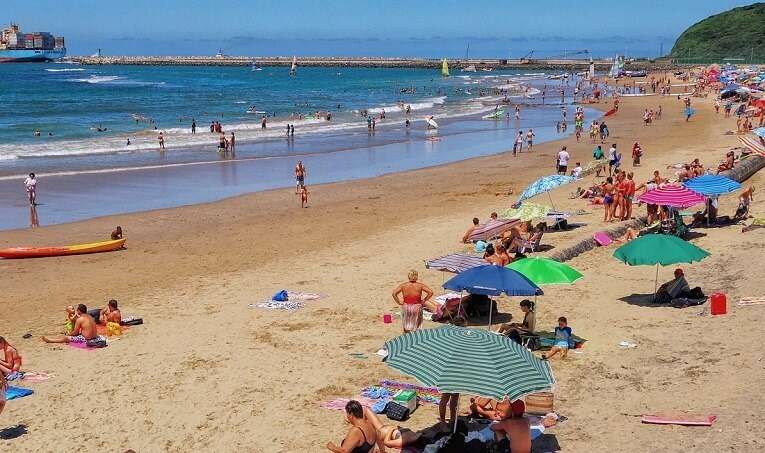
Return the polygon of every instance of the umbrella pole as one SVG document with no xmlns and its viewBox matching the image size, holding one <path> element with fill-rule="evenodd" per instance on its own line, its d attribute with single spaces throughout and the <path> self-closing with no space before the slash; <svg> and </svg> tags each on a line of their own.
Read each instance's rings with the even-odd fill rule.
<svg viewBox="0 0 765 453">
<path fill-rule="evenodd" d="M 659 265 L 657 262 L 656 268 L 655 283 L 655 287 L 654 296 L 656 296 L 658 288 L 658 279 Z"/>
<path fill-rule="evenodd" d="M 555 207 L 554 203 L 550 194 L 550 191 L 547 191 L 548 195 L 549 198 L 553 209 L 553 211 L 557 211 Z"/>
<path fill-rule="evenodd" d="M 492 321 L 492 314 L 493 310 L 494 300 L 490 298 L 489 316 L 488 327 L 487 325 L 487 330 L 491 331 Z"/>
<path fill-rule="evenodd" d="M 457 400 L 457 409 L 455 412 L 455 414 L 453 422 L 453 434 L 456 433 L 458 417 L 459 409 L 459 403 L 460 393 L 456 394 Z M 446 408 L 450 410 L 450 407 Z M 451 405 L 451 400 L 450 403 Z"/>
</svg>

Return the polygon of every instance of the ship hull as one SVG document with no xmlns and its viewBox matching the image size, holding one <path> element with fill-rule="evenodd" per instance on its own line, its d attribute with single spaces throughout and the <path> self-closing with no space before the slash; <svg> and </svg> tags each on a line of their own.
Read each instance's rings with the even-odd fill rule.
<svg viewBox="0 0 765 453">
<path fill-rule="evenodd" d="M 41 49 L 30 49 L 8 50 L 0 50 L 0 63 L 27 62 L 40 62 L 56 60 L 63 58 L 66 54 L 66 48 L 61 48 L 59 49 L 49 49 L 45 50 Z"/>
</svg>

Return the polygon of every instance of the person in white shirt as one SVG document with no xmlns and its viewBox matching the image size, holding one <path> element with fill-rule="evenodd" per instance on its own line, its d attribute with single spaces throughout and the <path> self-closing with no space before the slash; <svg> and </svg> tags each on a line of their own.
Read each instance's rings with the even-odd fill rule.
<svg viewBox="0 0 765 453">
<path fill-rule="evenodd" d="M 572 171 L 570 175 L 578 179 L 579 178 L 581 177 L 581 174 L 583 170 L 579 161 L 578 163 L 577 161 L 576 166 Z"/>
<path fill-rule="evenodd" d="M 24 183 L 28 197 L 30 205 L 34 206 L 37 205 L 36 200 L 36 189 L 37 181 L 36 177 L 34 173 L 30 173 L 28 177 L 25 179 Z"/>
<path fill-rule="evenodd" d="M 612 145 L 609 149 L 608 153 L 609 169 L 609 176 L 612 176 L 612 171 L 616 166 L 617 168 L 617 156 L 616 158 L 617 153 L 616 144 L 612 144 Z"/>
<path fill-rule="evenodd" d="M 558 174 L 565 175 L 567 171 L 567 167 L 570 156 L 565 145 L 558 154 L 557 157 Z"/>
</svg>

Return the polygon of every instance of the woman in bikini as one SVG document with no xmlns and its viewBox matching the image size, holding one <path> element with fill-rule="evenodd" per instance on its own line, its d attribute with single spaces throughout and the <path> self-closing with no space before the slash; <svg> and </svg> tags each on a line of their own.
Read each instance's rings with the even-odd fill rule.
<svg viewBox="0 0 765 453">
<path fill-rule="evenodd" d="M 434 313 L 436 312 L 434 304 L 428 302 L 433 295 L 433 291 L 425 284 L 418 282 L 419 275 L 416 270 L 411 270 L 408 274 L 408 281 L 400 285 L 393 291 L 392 296 L 395 302 L 402 307 L 402 324 L 404 333 L 414 332 L 419 328 L 422 322 L 422 311 L 424 306 Z M 404 300 L 399 299 L 400 294 Z M 425 298 L 421 297 L 424 292 Z"/>
<path fill-rule="evenodd" d="M 610 176 L 606 178 L 606 181 L 603 186 L 603 192 L 604 196 L 603 200 L 604 208 L 604 222 L 609 222 L 612 217 L 612 207 L 614 203 L 614 189 L 613 178 Z"/>
<path fill-rule="evenodd" d="M 371 421 L 365 416 L 365 412 L 359 401 L 351 400 L 345 405 L 345 418 L 347 423 L 352 425 L 345 438 L 339 447 L 330 441 L 326 446 L 328 450 L 338 453 L 369 453 L 374 451 L 378 439 L 377 434 L 377 430 Z"/>
</svg>

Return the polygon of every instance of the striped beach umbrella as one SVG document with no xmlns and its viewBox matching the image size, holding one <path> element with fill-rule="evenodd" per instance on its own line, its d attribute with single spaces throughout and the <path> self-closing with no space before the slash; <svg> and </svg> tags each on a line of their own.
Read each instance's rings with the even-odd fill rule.
<svg viewBox="0 0 765 453">
<path fill-rule="evenodd" d="M 468 240 L 473 242 L 481 240 L 489 240 L 499 236 L 504 232 L 509 230 L 519 223 L 519 220 L 515 219 L 499 219 L 497 220 L 491 220 L 486 223 L 475 228 L 468 238 Z"/>
<path fill-rule="evenodd" d="M 674 185 L 667 185 L 650 191 L 638 197 L 638 201 L 650 204 L 665 206 L 669 206 L 675 208 L 686 208 L 706 202 L 706 198 L 699 194 L 682 186 Z"/>
<path fill-rule="evenodd" d="M 528 394 L 550 389 L 556 382 L 548 363 L 537 358 L 525 348 L 504 336 L 480 329 L 464 328 L 448 325 L 432 329 L 423 329 L 397 337 L 384 343 L 388 354 L 383 360 L 391 367 L 420 381 L 424 385 L 437 387 L 441 393 L 463 393 L 501 400 L 505 398 L 516 400 Z"/>
<path fill-rule="evenodd" d="M 693 178 L 683 183 L 686 188 L 703 195 L 708 196 L 716 196 L 729 193 L 740 189 L 742 184 L 725 176 L 719 175 L 706 174 L 698 177 Z"/>
<path fill-rule="evenodd" d="M 465 254 L 455 253 L 431 260 L 425 262 L 425 268 L 454 273 L 459 273 L 472 268 L 486 265 L 488 261 L 478 256 Z"/>
</svg>

